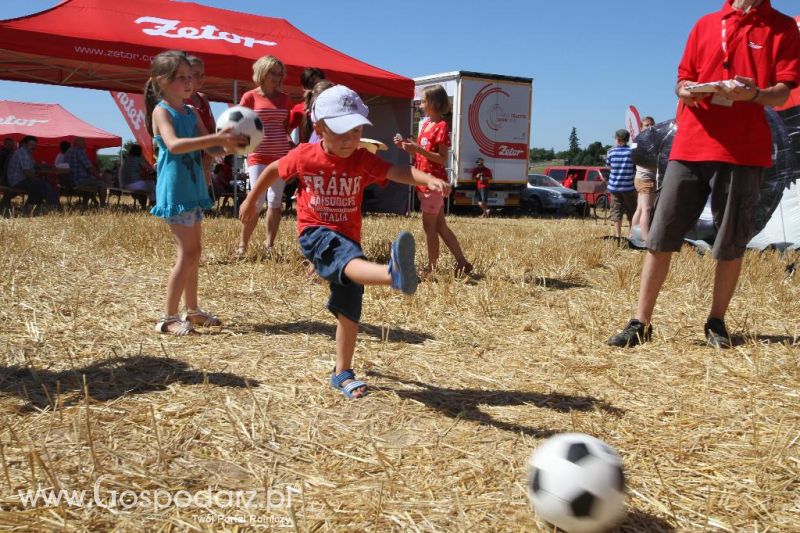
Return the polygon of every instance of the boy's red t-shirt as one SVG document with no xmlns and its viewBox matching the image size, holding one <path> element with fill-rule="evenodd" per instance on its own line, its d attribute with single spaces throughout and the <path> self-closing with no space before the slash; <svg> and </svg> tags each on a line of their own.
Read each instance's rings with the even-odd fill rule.
<svg viewBox="0 0 800 533">
<path fill-rule="evenodd" d="M 489 182 L 492 177 L 492 173 L 490 169 L 486 167 L 478 167 L 473 170 L 473 179 L 476 183 L 478 189 L 483 189 L 488 188 Z"/>
<path fill-rule="evenodd" d="M 258 164 L 267 165 L 283 156 L 292 148 L 287 133 L 287 127 L 289 112 L 292 106 L 290 99 L 286 94 L 279 92 L 270 97 L 265 97 L 258 88 L 245 92 L 240 101 L 240 105 L 251 108 L 257 113 L 263 124 L 264 138 L 256 150 L 247 157 L 247 164 L 251 166 Z"/>
<path fill-rule="evenodd" d="M 350 157 L 344 158 L 325 152 L 323 143 L 305 144 L 300 145 L 278 161 L 278 171 L 281 179 L 287 180 L 294 177 L 298 177 L 298 184 L 296 205 L 298 233 L 301 234 L 307 227 L 320 226 L 329 228 L 360 244 L 362 222 L 361 209 L 364 189 L 371 184 L 385 185 L 387 181 L 386 176 L 392 165 L 364 149 L 357 149 Z"/>
<path fill-rule="evenodd" d="M 421 123 L 417 144 L 425 150 L 438 153 L 441 146 L 451 147 L 451 143 L 448 124 L 444 119 L 434 123 L 427 120 Z M 433 162 L 420 154 L 416 154 L 414 166 L 418 169 L 444 181 L 449 181 L 444 166 Z M 417 189 L 423 192 L 428 192 L 428 188 L 423 186 L 418 186 Z"/>
</svg>

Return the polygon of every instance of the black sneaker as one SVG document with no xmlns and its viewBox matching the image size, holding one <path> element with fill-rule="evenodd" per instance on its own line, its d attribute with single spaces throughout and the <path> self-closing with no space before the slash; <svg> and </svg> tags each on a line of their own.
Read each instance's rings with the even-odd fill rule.
<svg viewBox="0 0 800 533">
<path fill-rule="evenodd" d="M 631 319 L 623 330 L 619 333 L 611 337 L 607 342 L 608 345 L 619 347 L 632 347 L 651 340 L 652 332 L 652 325 L 645 326 L 645 324 L 635 319 Z"/>
<path fill-rule="evenodd" d="M 728 332 L 725 324 L 723 320 L 715 318 L 709 318 L 704 326 L 704 333 L 709 347 L 724 349 L 731 348 L 732 344 L 731 338 Z"/>
</svg>

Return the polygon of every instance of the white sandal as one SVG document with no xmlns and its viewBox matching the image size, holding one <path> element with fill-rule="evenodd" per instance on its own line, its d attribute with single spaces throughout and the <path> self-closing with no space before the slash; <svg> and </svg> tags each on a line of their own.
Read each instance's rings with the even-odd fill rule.
<svg viewBox="0 0 800 533">
<path fill-rule="evenodd" d="M 191 324 L 206 327 L 210 327 L 221 326 L 222 324 L 221 320 L 214 315 L 199 309 L 193 310 L 186 309 L 183 313 L 181 318 Z"/>
<path fill-rule="evenodd" d="M 168 333 L 177 336 L 188 336 L 196 333 L 191 323 L 181 319 L 179 315 L 176 314 L 162 317 L 157 323 L 155 327 L 155 330 L 160 333 Z M 181 325 L 176 329 L 170 331 L 169 326 L 176 323 Z"/>
</svg>

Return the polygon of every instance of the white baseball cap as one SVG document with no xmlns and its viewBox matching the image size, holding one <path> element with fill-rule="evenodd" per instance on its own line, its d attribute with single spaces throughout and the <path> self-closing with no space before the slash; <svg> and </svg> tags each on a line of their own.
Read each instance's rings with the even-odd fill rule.
<svg viewBox="0 0 800 533">
<path fill-rule="evenodd" d="M 322 92 L 316 99 L 313 105 L 311 116 L 313 123 L 323 120 L 326 126 L 336 134 L 343 134 L 359 126 L 373 124 L 367 119 L 369 108 L 363 102 L 357 93 L 343 85 L 335 85 Z"/>
</svg>

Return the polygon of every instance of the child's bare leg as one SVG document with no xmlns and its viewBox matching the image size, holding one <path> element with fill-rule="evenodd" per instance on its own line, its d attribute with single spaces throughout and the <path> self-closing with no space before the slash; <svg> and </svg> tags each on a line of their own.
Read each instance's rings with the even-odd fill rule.
<svg viewBox="0 0 800 533">
<path fill-rule="evenodd" d="M 439 237 L 437 229 L 437 221 L 440 214 L 443 218 L 443 211 L 441 211 L 437 214 L 427 213 L 423 213 L 422 217 L 423 221 L 423 228 L 425 233 L 428 256 L 429 269 L 433 270 L 436 266 L 440 252 L 439 243 Z"/>
<path fill-rule="evenodd" d="M 464 254 L 457 237 L 447 225 L 443 211 L 440 211 L 437 219 L 437 232 L 442 238 L 442 239 L 455 258 L 459 267 L 465 266 L 468 262 Z"/>
<path fill-rule="evenodd" d="M 282 213 L 280 207 L 276 208 L 268 207 L 265 220 L 266 228 L 266 237 L 265 244 L 267 248 L 272 248 L 276 239 L 278 232 Z"/>
<path fill-rule="evenodd" d="M 198 223 L 189 228 L 195 232 L 192 238 L 196 244 L 197 253 L 196 260 L 188 265 L 189 270 L 187 271 L 183 294 L 186 307 L 190 310 L 194 310 L 198 309 L 198 277 L 200 258 L 202 255 L 202 224 Z"/>
<path fill-rule="evenodd" d="M 243 253 L 245 252 L 247 248 L 253 232 L 258 224 L 258 218 L 256 218 L 243 225 L 240 235 L 238 247 L 238 252 Z"/>
<path fill-rule="evenodd" d="M 200 250 L 199 241 L 197 237 L 195 228 L 183 226 L 176 224 L 171 224 L 170 226 L 177 249 L 176 261 L 172 269 L 167 283 L 165 316 L 177 315 L 181 296 L 186 289 L 187 281 L 192 271 L 192 265 L 199 264 Z M 178 322 L 168 326 L 170 331 L 181 326 Z M 195 284 L 195 295 L 196 293 L 196 282 Z"/>
<path fill-rule="evenodd" d="M 391 285 L 391 277 L 387 265 L 374 263 L 362 258 L 357 258 L 350 261 L 346 266 L 344 270 L 345 275 L 352 281 L 361 285 Z"/>
<path fill-rule="evenodd" d="M 335 372 L 337 375 L 346 370 L 352 368 L 352 363 L 357 337 L 358 327 L 358 323 L 351 320 L 338 313 L 338 323 L 336 333 L 336 363 Z M 351 394 L 355 397 L 361 397 L 367 392 L 367 386 L 356 388 Z M 346 380 L 341 384 L 343 386 L 354 380 Z"/>
</svg>

